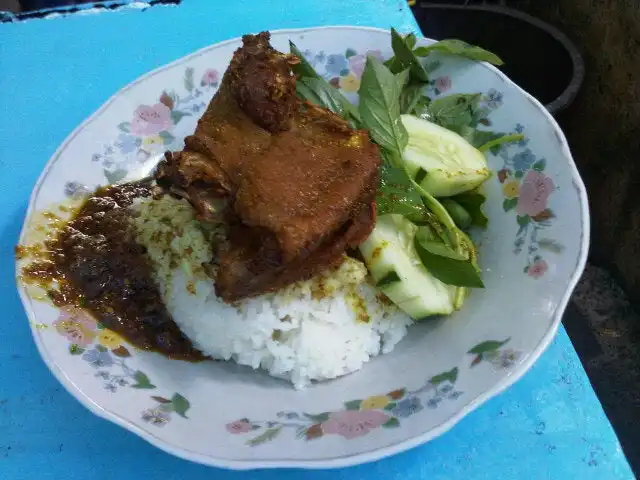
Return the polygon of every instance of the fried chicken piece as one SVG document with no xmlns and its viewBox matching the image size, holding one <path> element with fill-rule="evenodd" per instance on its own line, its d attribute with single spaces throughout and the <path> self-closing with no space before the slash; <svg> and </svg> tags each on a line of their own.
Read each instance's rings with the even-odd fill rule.
<svg viewBox="0 0 640 480">
<path fill-rule="evenodd" d="M 204 218 L 223 214 L 228 224 L 228 241 L 220 253 L 216 291 L 224 300 L 230 302 L 276 290 L 296 281 L 305 279 L 339 262 L 346 249 L 357 246 L 369 235 L 375 222 L 375 192 L 378 182 L 379 152 L 365 131 L 351 129 L 344 120 L 331 112 L 297 99 L 291 67 L 298 61 L 297 57 L 278 52 L 270 46 L 268 32 L 243 36 L 243 46 L 236 51 L 219 89 L 200 121 L 194 134 L 186 138 L 184 151 L 168 154 L 157 170 L 158 183 L 184 194 Z M 226 208 L 220 210 L 220 199 L 225 199 Z"/>
</svg>

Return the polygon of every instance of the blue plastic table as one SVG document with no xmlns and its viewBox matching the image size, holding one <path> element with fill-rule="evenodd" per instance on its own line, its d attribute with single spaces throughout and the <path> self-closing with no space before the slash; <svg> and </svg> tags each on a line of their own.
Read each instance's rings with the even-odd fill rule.
<svg viewBox="0 0 640 480">
<path fill-rule="evenodd" d="M 327 478 L 408 479 L 534 479 L 629 480 L 634 478 L 617 441 L 564 330 L 530 372 L 513 387 L 466 418 L 450 432 L 428 444 L 392 458 L 367 465 L 335 471 L 293 471 L 229 472 L 192 464 L 159 451 L 132 434 L 90 414 L 58 384 L 38 356 L 14 286 L 13 251 L 32 186 L 49 157 L 72 129 L 121 87 L 145 72 L 204 46 L 248 32 L 270 29 L 339 24 L 418 29 L 404 0 L 320 0 L 315 2 L 287 0 L 240 2 L 216 0 L 184 0 L 179 7 L 155 6 L 143 11 L 134 9 L 0 24 L 0 225 L 0 289 L 3 314 L 0 323 L 0 480 L 89 479 L 268 479 Z"/>
</svg>

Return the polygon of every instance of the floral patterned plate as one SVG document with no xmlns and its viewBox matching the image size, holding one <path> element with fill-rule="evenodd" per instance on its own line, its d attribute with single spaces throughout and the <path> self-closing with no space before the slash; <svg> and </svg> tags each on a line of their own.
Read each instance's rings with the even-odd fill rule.
<svg viewBox="0 0 640 480">
<path fill-rule="evenodd" d="M 467 414 L 523 376 L 553 338 L 572 291 L 584 267 L 589 237 L 586 193 L 561 130 L 541 105 L 491 66 L 443 57 L 430 62 L 431 75 L 430 96 L 461 92 L 481 92 L 492 130 L 524 133 L 525 140 L 502 148 L 488 159 L 496 173 L 487 185 L 489 228 L 478 233 L 486 290 L 474 292 L 462 311 L 452 317 L 421 323 L 390 354 L 374 359 L 360 372 L 300 392 L 261 372 L 224 362 L 195 364 L 171 360 L 137 350 L 77 308 L 56 309 L 22 285 L 18 287 L 33 330 L 34 339 L 46 363 L 65 387 L 93 412 L 132 431 L 170 453 L 205 464 L 238 469 L 273 467 L 339 467 L 373 460 L 413 447 L 445 432 Z M 148 173 L 165 149 L 179 149 L 211 98 L 239 40 L 234 39 L 204 49 L 150 73 L 121 90 L 71 134 L 50 161 L 34 190 L 20 243 L 28 243 L 41 212 L 105 183 L 138 178 Z M 357 91 L 367 54 L 383 58 L 391 56 L 389 32 L 370 28 L 332 27 L 274 32 L 273 45 L 286 52 L 289 38 L 299 46 L 321 75 L 350 96 Z"/>
</svg>

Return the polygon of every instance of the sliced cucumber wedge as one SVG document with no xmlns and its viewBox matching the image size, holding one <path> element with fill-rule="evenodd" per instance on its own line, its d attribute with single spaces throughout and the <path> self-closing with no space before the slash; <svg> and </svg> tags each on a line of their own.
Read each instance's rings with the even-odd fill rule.
<svg viewBox="0 0 640 480">
<path fill-rule="evenodd" d="M 455 195 L 475 188 L 482 184 L 491 174 L 485 156 L 462 137 L 456 133 L 426 120 L 410 115 L 402 115 L 401 120 L 408 133 L 408 144 L 403 153 L 403 159 L 409 173 L 416 182 L 429 193 L 436 197 L 446 197 Z"/>
<path fill-rule="evenodd" d="M 413 242 L 417 227 L 400 215 L 385 215 L 378 218 L 375 228 L 367 240 L 359 248 L 371 275 L 376 283 L 378 289 L 402 310 L 414 319 L 418 320 L 433 315 L 445 315 L 453 312 L 456 288 L 445 284 L 430 275 L 416 254 Z"/>
</svg>

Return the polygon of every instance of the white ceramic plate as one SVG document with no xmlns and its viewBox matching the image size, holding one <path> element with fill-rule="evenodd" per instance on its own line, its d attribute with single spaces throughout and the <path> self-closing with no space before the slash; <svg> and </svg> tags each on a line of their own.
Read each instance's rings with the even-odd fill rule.
<svg viewBox="0 0 640 480">
<path fill-rule="evenodd" d="M 512 384 L 527 371 L 552 340 L 573 289 L 583 269 L 587 253 L 589 226 L 586 194 L 563 135 L 555 121 L 538 102 L 489 65 L 442 57 L 431 75 L 430 95 L 481 91 L 494 131 L 522 132 L 527 140 L 505 147 L 488 161 L 497 174 L 488 182 L 488 229 L 478 235 L 486 290 L 474 292 L 462 311 L 450 318 L 417 325 L 392 353 L 373 360 L 361 372 L 299 392 L 265 374 L 229 363 L 189 363 L 169 360 L 157 354 L 139 351 L 102 329 L 83 312 L 57 309 L 33 297 L 33 292 L 18 285 L 40 354 L 61 383 L 91 411 L 135 433 L 168 452 L 198 462 L 228 468 L 300 467 L 317 468 L 345 466 L 373 460 L 419 445 L 446 431 L 471 411 Z M 49 162 L 33 193 L 21 240 L 23 244 L 38 213 L 83 190 L 116 181 L 138 178 L 149 171 L 165 149 L 181 149 L 183 138 L 194 130 L 198 118 L 215 91 L 219 80 L 240 40 L 234 39 L 204 49 L 150 73 L 121 90 L 71 134 Z M 357 90 L 366 54 L 391 56 L 389 32 L 349 26 L 273 32 L 272 44 L 285 52 L 291 38 L 322 74 L 348 93 Z"/>
</svg>

